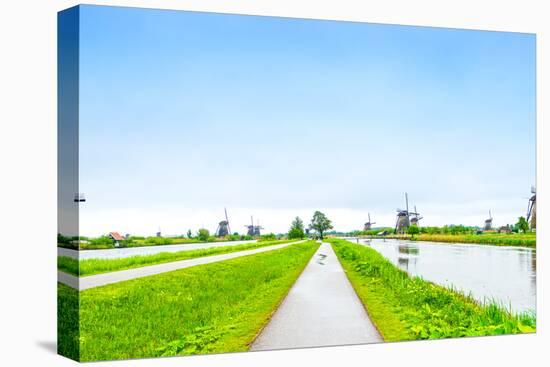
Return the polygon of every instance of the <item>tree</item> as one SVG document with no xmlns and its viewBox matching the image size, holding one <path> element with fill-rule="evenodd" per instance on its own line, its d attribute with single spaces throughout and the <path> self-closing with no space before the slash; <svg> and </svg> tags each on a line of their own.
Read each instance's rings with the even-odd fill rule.
<svg viewBox="0 0 550 367">
<path fill-rule="evenodd" d="M 303 239 L 305 236 L 304 228 L 304 224 L 300 217 L 296 217 L 291 224 L 291 226 L 288 234 L 288 238 L 291 239 Z"/>
<path fill-rule="evenodd" d="M 328 230 L 333 228 L 331 221 L 327 218 L 325 214 L 319 211 L 315 211 L 310 225 L 310 228 L 314 230 L 319 233 L 320 238 L 323 239 L 323 233 Z"/>
<path fill-rule="evenodd" d="M 417 225 L 414 224 L 410 226 L 409 227 L 407 231 L 409 235 L 410 234 L 414 239 L 415 235 L 416 235 L 420 233 L 420 231 Z"/>
<path fill-rule="evenodd" d="M 193 237 L 192 232 L 190 229 L 187 231 L 187 237 L 190 239 L 194 238 Z"/>
<path fill-rule="evenodd" d="M 197 237 L 201 242 L 205 242 L 209 240 L 210 235 L 209 231 L 206 229 L 202 228 L 198 230 L 198 234 Z"/>
<path fill-rule="evenodd" d="M 529 229 L 529 225 L 526 219 L 522 216 L 518 218 L 518 222 L 516 225 L 518 229 L 524 233 L 526 233 Z"/>
</svg>

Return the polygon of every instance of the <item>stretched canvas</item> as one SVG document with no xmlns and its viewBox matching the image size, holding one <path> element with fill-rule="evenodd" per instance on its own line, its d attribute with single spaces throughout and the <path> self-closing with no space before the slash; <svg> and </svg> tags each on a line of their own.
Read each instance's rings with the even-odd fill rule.
<svg viewBox="0 0 550 367">
<path fill-rule="evenodd" d="M 79 5 L 58 14 L 58 352 L 78 362 L 253 351 L 529 333 L 536 332 L 536 295 L 535 34 L 322 20 L 118 7 Z"/>
</svg>

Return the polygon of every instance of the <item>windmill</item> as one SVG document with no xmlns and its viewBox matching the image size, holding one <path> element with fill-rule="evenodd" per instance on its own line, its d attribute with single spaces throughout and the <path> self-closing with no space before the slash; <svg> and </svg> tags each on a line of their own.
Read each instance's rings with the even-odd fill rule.
<svg viewBox="0 0 550 367">
<path fill-rule="evenodd" d="M 259 237 L 260 235 L 260 230 L 264 228 L 259 225 L 259 220 L 257 225 L 254 225 L 253 218 L 253 216 L 251 216 L 251 224 L 249 225 L 245 225 L 245 226 L 247 229 L 247 235 L 250 236 L 255 237 Z"/>
<path fill-rule="evenodd" d="M 533 185 L 531 188 L 531 192 L 533 195 L 529 199 L 528 203 L 528 207 L 526 219 L 530 226 L 530 229 L 536 229 L 536 189 Z"/>
<path fill-rule="evenodd" d="M 372 225 L 377 223 L 375 222 L 371 222 L 370 213 L 368 213 L 368 222 L 364 224 L 364 231 L 367 231 L 371 230 Z"/>
<path fill-rule="evenodd" d="M 409 213 L 410 215 L 414 215 L 413 216 L 410 220 L 411 225 L 416 225 L 418 228 L 419 224 L 419 221 L 424 218 L 417 212 L 416 206 L 414 206 L 414 213 Z"/>
<path fill-rule="evenodd" d="M 264 228 L 260 226 L 259 221 L 260 220 L 257 220 L 257 224 L 254 228 L 254 236 L 255 236 L 259 237 L 260 235 L 260 230 Z"/>
<path fill-rule="evenodd" d="M 219 237 L 223 237 L 228 235 L 231 233 L 229 223 L 227 212 L 226 208 L 224 208 L 225 216 L 225 220 L 220 221 L 217 228 L 216 232 L 216 236 Z"/>
<path fill-rule="evenodd" d="M 489 231 L 492 230 L 492 222 L 493 220 L 492 215 L 490 209 L 489 212 L 489 218 L 485 220 L 484 229 L 485 231 Z"/>
<path fill-rule="evenodd" d="M 410 215 L 408 207 L 408 194 L 406 193 L 405 192 L 406 210 L 401 209 L 397 209 L 397 218 L 395 228 L 395 233 L 398 234 L 402 234 L 406 233 L 408 228 L 410 225 Z"/>
</svg>

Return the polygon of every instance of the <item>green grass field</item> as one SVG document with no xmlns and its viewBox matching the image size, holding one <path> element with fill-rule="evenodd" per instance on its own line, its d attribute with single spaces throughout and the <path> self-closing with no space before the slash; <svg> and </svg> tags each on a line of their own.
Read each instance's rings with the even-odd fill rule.
<svg viewBox="0 0 550 367">
<path fill-rule="evenodd" d="M 72 342 L 71 338 L 60 340 L 60 350 L 74 356 L 76 347 L 80 347 L 80 361 L 124 359 L 163 356 L 245 351 L 287 293 L 318 247 L 317 242 L 309 241 L 281 249 L 201 266 L 194 267 L 91 289 L 80 292 L 80 344 Z M 61 313 L 59 317 L 61 335 L 67 331 L 62 329 L 70 325 L 73 315 Z M 70 302 L 72 294 L 60 284 L 59 303 Z"/>
<path fill-rule="evenodd" d="M 383 237 L 386 238 L 403 239 L 412 240 L 438 242 L 451 243 L 463 243 L 482 244 L 502 246 L 536 247 L 536 233 L 513 233 L 509 234 L 501 233 L 484 233 L 482 234 L 458 234 L 454 235 L 450 234 L 421 234 L 417 235 L 413 238 L 409 235 L 390 235 Z M 372 236 L 375 238 L 378 236 Z"/>
<path fill-rule="evenodd" d="M 393 341 L 507 334 L 527 333 L 536 331 L 536 317 L 527 314 L 513 315 L 494 304 L 481 305 L 473 299 L 462 294 L 416 277 L 409 277 L 407 273 L 397 268 L 374 249 L 339 239 L 327 239 L 332 245 L 358 295 L 366 307 L 371 318 L 386 341 Z"/>
<path fill-rule="evenodd" d="M 79 338 L 79 291 L 59 283 L 58 285 L 57 320 L 57 325 L 58 329 L 57 336 L 57 345 L 58 353 L 74 360 L 78 360 L 80 355 Z"/>
<path fill-rule="evenodd" d="M 266 241 L 247 243 L 239 245 L 217 247 L 202 249 L 178 251 L 179 252 L 164 252 L 152 255 L 135 256 L 116 259 L 86 259 L 80 261 L 80 267 L 78 260 L 64 256 L 58 257 L 58 270 L 75 275 L 85 276 L 121 270 L 141 267 L 150 265 L 208 256 L 247 250 L 268 246 L 287 243 L 296 241 L 294 240 L 277 240 L 273 241 Z"/>
</svg>

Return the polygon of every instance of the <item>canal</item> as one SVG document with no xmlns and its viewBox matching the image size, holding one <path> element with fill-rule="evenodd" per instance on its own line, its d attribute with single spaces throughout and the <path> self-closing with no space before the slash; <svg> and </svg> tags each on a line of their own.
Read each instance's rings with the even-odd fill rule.
<svg viewBox="0 0 550 367">
<path fill-rule="evenodd" d="M 464 244 L 457 244 L 417 241 L 391 240 L 374 239 L 369 241 L 359 239 L 358 242 L 376 250 L 394 264 L 411 275 L 416 276 L 443 286 L 452 287 L 472 296 L 482 302 L 492 300 L 511 310 L 516 313 L 536 311 L 536 251 L 530 248 Z"/>
</svg>

